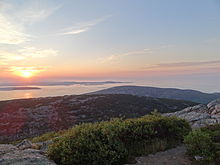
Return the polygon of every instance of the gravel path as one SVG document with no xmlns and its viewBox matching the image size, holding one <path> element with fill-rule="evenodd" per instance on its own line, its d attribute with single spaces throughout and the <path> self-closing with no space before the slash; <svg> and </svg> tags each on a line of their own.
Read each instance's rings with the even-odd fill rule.
<svg viewBox="0 0 220 165">
<path fill-rule="evenodd" d="M 136 158 L 137 163 L 134 165 L 191 165 L 191 161 L 189 159 L 186 155 L 186 150 L 185 146 L 180 146 L 178 147 L 164 151 L 165 152 L 157 152 L 156 154 L 152 155 L 152 154 L 145 157 L 140 157 Z"/>
</svg>

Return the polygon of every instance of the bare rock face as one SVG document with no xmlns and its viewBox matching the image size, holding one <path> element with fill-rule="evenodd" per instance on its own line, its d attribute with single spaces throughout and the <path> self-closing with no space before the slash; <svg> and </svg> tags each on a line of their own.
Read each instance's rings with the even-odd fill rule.
<svg viewBox="0 0 220 165">
<path fill-rule="evenodd" d="M 0 156 L 4 155 L 5 154 L 13 151 L 17 149 L 18 148 L 14 146 L 9 144 L 1 144 L 0 147 Z"/>
<path fill-rule="evenodd" d="M 213 106 L 215 107 L 212 107 L 213 110 L 211 112 L 212 115 L 216 115 L 220 114 L 220 104 L 217 105 Z"/>
<path fill-rule="evenodd" d="M 28 148 L 24 149 L 20 149 L 15 146 L 8 144 L 3 144 L 1 145 L 0 146 L 0 164 L 3 165 L 57 165 L 52 161 L 50 160 L 39 150 Z M 24 143 L 21 144 L 24 145 Z"/>
<path fill-rule="evenodd" d="M 206 106 L 210 109 L 212 109 L 210 108 L 217 106 L 215 105 L 220 105 L 220 99 L 216 99 L 218 100 L 215 100 L 211 102 Z"/>
<path fill-rule="evenodd" d="M 189 121 L 193 129 L 194 128 L 199 128 L 204 127 L 208 125 L 219 124 L 220 122 L 220 99 L 210 102 L 208 105 L 205 105 L 201 104 L 196 106 L 186 108 L 182 110 L 177 112 L 164 114 L 166 116 L 175 116 L 186 120 Z"/>
</svg>

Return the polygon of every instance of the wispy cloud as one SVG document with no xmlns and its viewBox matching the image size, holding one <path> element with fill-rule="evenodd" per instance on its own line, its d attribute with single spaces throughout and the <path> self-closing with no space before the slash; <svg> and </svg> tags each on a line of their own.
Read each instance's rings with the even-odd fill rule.
<svg viewBox="0 0 220 165">
<path fill-rule="evenodd" d="M 0 12 L 2 12 L 9 9 L 10 7 L 11 9 L 11 5 L 10 4 L 5 1 L 7 0 L 1 0 L 0 3 Z"/>
<path fill-rule="evenodd" d="M 107 16 L 102 17 L 91 21 L 85 22 L 76 23 L 75 25 L 69 27 L 62 30 L 61 31 L 59 34 L 60 35 L 73 35 L 85 32 L 89 30 L 94 26 L 106 20 L 111 17 L 111 15 L 107 15 Z"/>
<path fill-rule="evenodd" d="M 195 61 L 183 62 L 166 63 L 164 63 L 156 64 L 144 67 L 143 69 L 147 70 L 164 69 L 183 69 L 192 68 L 203 67 L 201 68 L 219 67 L 220 63 L 220 60 L 214 60 L 212 61 L 201 61 L 193 62 Z"/>
<path fill-rule="evenodd" d="M 26 29 L 28 24 L 40 21 L 45 19 L 54 13 L 59 7 L 43 7 L 42 4 L 40 5 L 39 1 L 30 1 L 33 2 L 23 7 L 14 6 L 7 1 L 3 1 L 1 2 L 0 3 L 0 44 L 10 44 L 15 45 L 23 43 L 30 40 L 32 38 L 31 35 L 27 34 L 27 29 Z"/>
<path fill-rule="evenodd" d="M 104 62 L 116 61 L 117 60 L 120 58 L 129 56 L 138 55 L 145 55 L 153 53 L 154 52 L 150 49 L 144 49 L 142 50 L 132 51 L 124 53 L 115 54 L 102 58 L 99 59 L 99 61 Z"/>
<path fill-rule="evenodd" d="M 25 57 L 21 55 L 10 52 L 5 51 L 1 50 L 0 53 L 0 57 L 1 61 L 6 62 L 12 61 L 23 60 Z"/>
<path fill-rule="evenodd" d="M 43 1 L 39 1 L 39 0 L 37 1 L 31 1 L 31 3 L 27 4 L 22 10 L 17 13 L 17 15 L 22 22 L 27 23 L 32 23 L 39 22 L 44 20 L 50 16 L 57 10 L 62 6 L 48 6 L 42 5 L 43 3 Z"/>
<path fill-rule="evenodd" d="M 12 61 L 27 60 L 31 58 L 43 58 L 51 56 L 54 56 L 58 54 L 58 51 L 57 51 L 53 49 L 38 49 L 34 47 L 25 47 L 22 49 L 17 50 L 17 52 L 13 52 L 3 51 L 1 49 L 0 54 L 0 60 L 5 63 L 8 62 Z"/>
<path fill-rule="evenodd" d="M 25 34 L 24 29 L 21 25 L 17 24 L 14 23 L 7 18 L 7 17 L 0 13 L 0 43 L 7 44 L 19 44 L 29 40 L 29 35 Z"/>
<path fill-rule="evenodd" d="M 31 66 L 29 65 L 29 61 L 33 61 L 33 59 L 40 58 L 44 58 L 57 55 L 58 52 L 56 50 L 50 49 L 39 49 L 32 47 L 25 47 L 25 48 L 18 50 L 15 52 L 0 51 L 0 70 L 2 73 L 18 75 L 20 76 L 23 75 L 37 75 L 37 74 L 45 71 L 48 70 L 48 66 L 41 67 Z"/>
<path fill-rule="evenodd" d="M 89 30 L 89 28 L 87 27 L 84 28 L 72 30 L 74 29 L 72 29 L 66 32 L 62 33 L 62 35 L 73 35 L 85 32 Z"/>
<path fill-rule="evenodd" d="M 27 58 L 31 57 L 32 58 L 44 58 L 50 56 L 56 56 L 58 53 L 59 52 L 53 49 L 38 49 L 34 47 L 25 47 L 22 49 L 18 50 L 18 53 L 22 56 Z"/>
</svg>

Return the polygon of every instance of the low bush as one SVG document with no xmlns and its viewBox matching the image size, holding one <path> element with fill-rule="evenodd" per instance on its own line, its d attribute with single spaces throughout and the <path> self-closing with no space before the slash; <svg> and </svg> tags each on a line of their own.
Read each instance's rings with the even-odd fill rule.
<svg viewBox="0 0 220 165">
<path fill-rule="evenodd" d="M 199 156 L 203 157 L 203 161 L 212 162 L 218 161 L 218 157 L 220 156 L 220 124 L 216 124 L 218 125 L 214 125 L 208 126 L 204 128 L 198 129 L 191 132 L 184 138 L 184 141 L 186 145 L 188 154 L 191 156 Z"/>
<path fill-rule="evenodd" d="M 188 123 L 184 120 L 171 117 L 165 117 L 158 115 L 147 115 L 147 116 L 135 119 L 121 120 L 123 119 L 116 119 L 106 122 L 92 123 L 79 125 L 65 132 L 62 137 L 58 139 L 49 147 L 48 156 L 60 165 L 108 165 L 116 165 L 125 163 L 134 156 L 151 153 L 173 147 L 182 141 L 184 136 L 189 133 L 190 129 L 191 129 Z"/>
<path fill-rule="evenodd" d="M 188 154 L 191 156 L 199 156 L 204 157 L 208 160 L 212 160 L 214 156 L 213 151 L 213 146 L 210 134 L 206 132 L 199 130 L 195 130 L 190 133 L 185 137 L 184 141 L 187 147 Z"/>
<path fill-rule="evenodd" d="M 64 132 L 65 131 L 60 131 L 58 132 L 50 132 L 37 137 L 35 137 L 31 139 L 30 140 L 34 143 L 41 142 L 53 139 L 54 138 L 61 136 Z"/>
</svg>

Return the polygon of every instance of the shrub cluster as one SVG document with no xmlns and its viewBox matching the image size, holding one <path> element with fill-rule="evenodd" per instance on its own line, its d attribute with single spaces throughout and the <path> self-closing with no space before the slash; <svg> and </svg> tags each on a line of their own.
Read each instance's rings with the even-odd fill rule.
<svg viewBox="0 0 220 165">
<path fill-rule="evenodd" d="M 199 156 L 203 157 L 203 161 L 209 162 L 218 161 L 220 164 L 220 162 L 218 159 L 220 156 L 220 124 L 216 124 L 218 125 L 214 125 L 208 126 L 204 128 L 198 129 L 191 132 L 184 138 L 184 141 L 187 147 L 187 151 L 189 155 L 194 156 Z"/>
<path fill-rule="evenodd" d="M 49 148 L 47 155 L 57 163 L 63 165 L 111 165 L 123 164 L 128 161 L 131 157 L 143 154 L 147 154 L 172 147 L 176 145 L 183 140 L 183 138 L 191 129 L 188 123 L 184 120 L 171 117 L 165 117 L 158 115 L 147 115 L 147 116 L 135 119 L 121 120 L 123 119 L 114 119 L 108 122 L 90 123 L 79 125 L 72 128 L 65 132 L 62 138 L 57 139 Z"/>
</svg>

